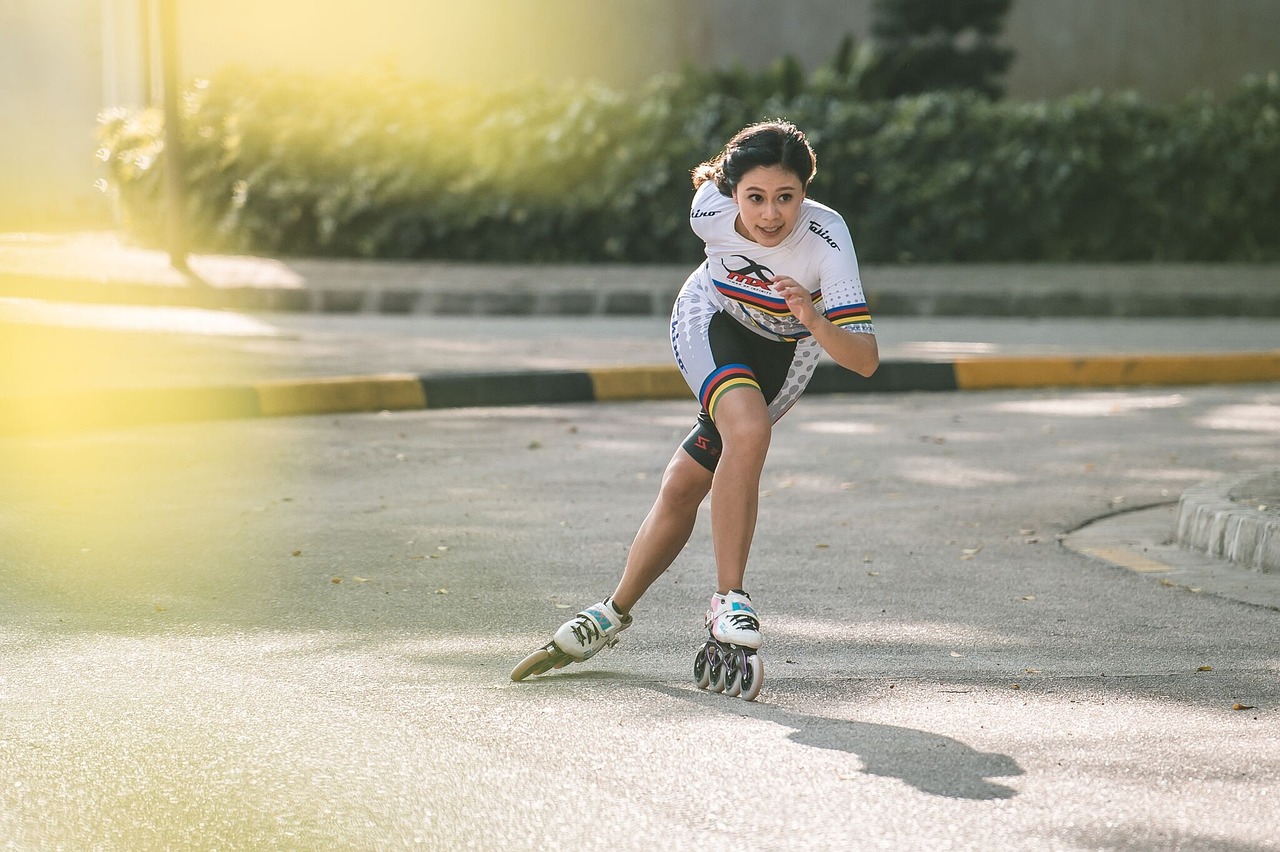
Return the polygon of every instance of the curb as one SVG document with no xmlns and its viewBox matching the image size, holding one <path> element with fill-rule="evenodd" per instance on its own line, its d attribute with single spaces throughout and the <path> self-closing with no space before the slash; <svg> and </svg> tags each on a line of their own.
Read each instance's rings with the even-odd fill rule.
<svg viewBox="0 0 1280 852">
<path fill-rule="evenodd" d="M 31 435 L 99 430 L 162 423 L 324 414 L 571 403 L 687 399 L 691 393 L 675 366 L 597 368 L 580 371 L 525 371 L 418 375 L 394 374 L 260 382 L 244 386 L 103 390 L 56 395 L 0 398 L 0 436 Z M 1280 350 L 1258 353 L 1130 356 L 989 358 L 948 361 L 885 360 L 871 378 L 861 377 L 826 361 L 818 365 L 806 393 L 875 393 L 1043 388 L 1117 387 L 1146 385 L 1280 382 Z"/>
<path fill-rule="evenodd" d="M 1280 574 L 1280 515 L 1265 511 L 1269 507 L 1248 505 L 1244 500 L 1265 495 L 1268 502 L 1275 500 L 1280 471 L 1280 467 L 1202 483 L 1184 492 L 1180 498 L 1176 526 L 1176 539 L 1182 546 L 1213 557 L 1226 560 L 1242 568 L 1265 573 Z"/>
<path fill-rule="evenodd" d="M 1204 593 L 1254 606 L 1280 611 L 1280 574 L 1246 570 L 1237 564 L 1190 549 L 1174 540 L 1174 530 L 1179 503 L 1166 503 L 1145 507 L 1140 507 L 1093 520 L 1066 534 L 1060 541 L 1063 547 L 1084 557 L 1157 582 L 1161 585 L 1194 593 Z"/>
</svg>

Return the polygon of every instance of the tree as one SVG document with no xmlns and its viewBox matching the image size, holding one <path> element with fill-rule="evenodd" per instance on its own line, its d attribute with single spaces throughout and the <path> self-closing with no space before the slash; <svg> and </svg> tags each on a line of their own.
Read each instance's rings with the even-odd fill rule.
<svg viewBox="0 0 1280 852">
<path fill-rule="evenodd" d="M 1002 77 L 1013 60 L 1013 50 L 996 43 L 1012 0 L 874 0 L 872 34 L 861 72 L 860 87 L 868 99 L 888 98 L 941 90 L 973 90 L 995 100 L 1003 95 Z"/>
</svg>

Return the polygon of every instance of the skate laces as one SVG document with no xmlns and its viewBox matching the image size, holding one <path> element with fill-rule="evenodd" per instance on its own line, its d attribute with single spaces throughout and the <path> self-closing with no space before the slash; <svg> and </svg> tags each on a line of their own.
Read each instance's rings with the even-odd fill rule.
<svg viewBox="0 0 1280 852">
<path fill-rule="evenodd" d="M 734 611 L 726 614 L 725 619 L 732 628 L 740 630 L 753 631 L 758 631 L 759 627 L 758 619 L 748 611 Z"/>
<path fill-rule="evenodd" d="M 571 624 L 571 629 L 574 636 L 580 645 L 585 647 L 600 639 L 602 634 L 596 621 L 587 613 L 583 611 Z"/>
</svg>

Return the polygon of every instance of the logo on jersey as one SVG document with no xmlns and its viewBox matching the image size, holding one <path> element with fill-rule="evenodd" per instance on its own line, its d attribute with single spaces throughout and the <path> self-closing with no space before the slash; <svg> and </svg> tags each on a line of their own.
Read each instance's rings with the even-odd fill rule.
<svg viewBox="0 0 1280 852">
<path fill-rule="evenodd" d="M 808 223 L 808 229 L 822 239 L 832 248 L 840 252 L 840 247 L 832 237 L 829 230 L 823 228 L 811 219 Z"/>
<path fill-rule="evenodd" d="M 740 259 L 747 264 L 740 269 L 731 269 L 722 258 L 721 262 L 731 281 L 758 286 L 765 286 L 768 281 L 774 277 L 773 271 L 767 267 L 756 262 L 745 256 L 736 254 L 731 256 Z"/>
<path fill-rule="evenodd" d="M 694 209 L 691 214 L 690 218 L 692 219 L 716 216 L 721 211 L 715 210 L 702 210 Z"/>
</svg>

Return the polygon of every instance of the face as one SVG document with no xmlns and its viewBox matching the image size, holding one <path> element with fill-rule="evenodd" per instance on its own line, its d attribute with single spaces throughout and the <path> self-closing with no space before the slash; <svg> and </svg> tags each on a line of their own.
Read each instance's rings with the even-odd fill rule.
<svg viewBox="0 0 1280 852">
<path fill-rule="evenodd" d="M 746 172 L 733 192 L 733 197 L 739 208 L 739 215 L 734 225 L 740 235 L 765 247 L 772 247 L 781 243 L 794 229 L 800 214 L 800 206 L 805 194 L 802 182 L 796 174 L 780 165 L 756 167 Z"/>
</svg>

